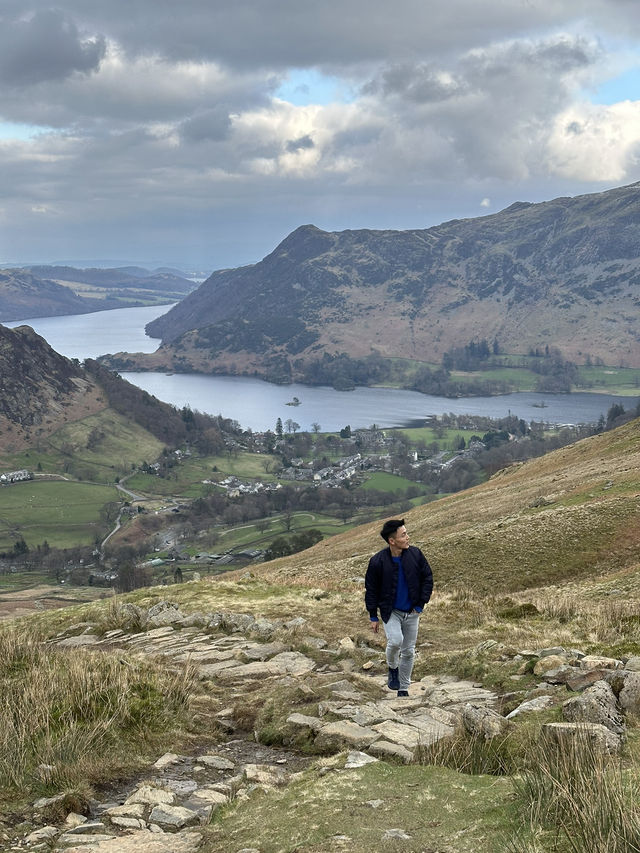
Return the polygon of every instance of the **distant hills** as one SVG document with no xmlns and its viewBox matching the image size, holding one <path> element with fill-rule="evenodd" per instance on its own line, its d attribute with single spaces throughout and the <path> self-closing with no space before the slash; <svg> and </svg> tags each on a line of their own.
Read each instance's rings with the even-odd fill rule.
<svg viewBox="0 0 640 853">
<path fill-rule="evenodd" d="M 118 367 L 254 374 L 272 379 L 273 370 L 294 381 L 304 375 L 304 366 L 345 352 L 355 359 L 376 354 L 384 358 L 399 357 L 438 363 L 448 350 L 479 340 L 498 341 L 502 352 L 524 354 L 535 348 L 558 347 L 565 357 L 582 364 L 588 357 L 609 363 L 640 367 L 640 183 L 600 193 L 534 204 L 517 202 L 498 214 L 473 219 L 455 220 L 424 230 L 394 231 L 352 230 L 328 233 L 310 224 L 298 228 L 258 264 L 216 272 L 166 314 L 148 324 L 147 331 L 164 342 L 158 353 L 132 359 L 122 354 L 112 362 Z"/>
<path fill-rule="evenodd" d="M 116 308 L 170 303 L 180 299 L 196 287 L 193 282 L 170 270 L 157 270 L 153 272 L 137 267 L 110 269 L 91 268 L 84 269 L 62 266 L 33 266 L 21 268 L 0 269 L 0 322 L 37 317 L 83 313 Z"/>
</svg>

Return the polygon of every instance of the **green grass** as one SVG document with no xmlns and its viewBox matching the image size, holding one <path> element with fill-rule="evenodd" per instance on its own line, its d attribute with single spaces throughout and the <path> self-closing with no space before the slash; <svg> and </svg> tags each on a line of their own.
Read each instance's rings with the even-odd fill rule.
<svg viewBox="0 0 640 853">
<path fill-rule="evenodd" d="M 317 768 L 306 772 L 284 789 L 271 791 L 265 795 L 257 791 L 246 801 L 235 803 L 217 815 L 214 823 L 206 832 L 202 853 L 225 849 L 235 850 L 257 847 L 264 853 L 291 853 L 302 850 L 318 853 L 346 849 L 355 853 L 369 853 L 373 851 L 421 851 L 454 850 L 458 853 L 481 850 L 485 853 L 504 853 L 505 842 L 517 817 L 512 798 L 512 786 L 508 780 L 465 776 L 442 767 L 396 766 L 381 762 L 358 769 L 318 775 Z M 402 829 L 410 839 L 384 838 L 388 829 Z M 326 760 L 329 767 L 339 768 L 340 758 Z M 376 808 L 370 804 L 380 800 Z"/>
<path fill-rule="evenodd" d="M 39 481 L 35 480 L 0 488 L 0 550 L 9 550 L 21 535 L 31 549 L 46 540 L 51 547 L 63 548 L 81 544 L 91 544 L 104 528 L 101 519 L 101 509 L 109 502 L 122 500 L 115 486 L 59 481 Z"/>
<path fill-rule="evenodd" d="M 606 367 L 589 367 L 581 366 L 579 370 L 580 382 L 585 385 L 588 390 L 597 391 L 605 391 L 610 394 L 623 395 L 640 395 L 640 369 L 636 368 Z"/>
<path fill-rule="evenodd" d="M 375 472 L 369 476 L 365 483 L 358 488 L 365 490 L 369 490 L 374 489 L 382 491 L 395 493 L 400 490 L 403 492 L 408 488 L 417 486 L 416 482 L 394 474 L 383 472 Z"/>
<path fill-rule="evenodd" d="M 15 454 L 0 453 L 0 470 L 16 470 L 25 468 L 35 472 L 65 474 L 78 479 L 108 483 L 131 471 L 132 467 L 146 461 L 153 461 L 161 452 L 163 444 L 141 428 L 111 410 L 106 410 L 96 415 L 69 424 L 57 431 L 47 440 L 39 441 L 36 447 Z M 101 436 L 93 444 L 89 438 L 94 431 Z"/>
<path fill-rule="evenodd" d="M 273 464 L 273 457 L 262 454 L 243 452 L 235 456 L 226 455 L 202 457 L 193 456 L 186 458 L 169 470 L 168 475 L 164 477 L 139 473 L 128 479 L 127 487 L 134 491 L 147 494 L 168 495 L 177 495 L 194 498 L 206 495 L 215 486 L 204 484 L 203 480 L 219 481 L 230 475 L 234 475 L 242 479 L 257 479 L 267 483 L 275 480 L 274 474 L 265 472 L 264 462 Z"/>
</svg>

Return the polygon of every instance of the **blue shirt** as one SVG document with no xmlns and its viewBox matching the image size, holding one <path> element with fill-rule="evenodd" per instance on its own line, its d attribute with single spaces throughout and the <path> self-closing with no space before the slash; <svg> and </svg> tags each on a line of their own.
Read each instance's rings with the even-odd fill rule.
<svg viewBox="0 0 640 853">
<path fill-rule="evenodd" d="M 412 611 L 412 604 L 409 596 L 409 592 L 402 566 L 401 556 L 391 557 L 398 568 L 398 578 L 396 594 L 394 605 L 394 609 L 405 611 Z"/>
</svg>

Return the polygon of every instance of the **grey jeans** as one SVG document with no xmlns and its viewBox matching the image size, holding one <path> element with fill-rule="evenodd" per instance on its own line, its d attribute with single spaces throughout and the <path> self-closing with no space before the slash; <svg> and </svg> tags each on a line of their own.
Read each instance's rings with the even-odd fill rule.
<svg viewBox="0 0 640 853">
<path fill-rule="evenodd" d="M 418 631 L 420 614 L 414 611 L 410 613 L 394 609 L 388 621 L 383 626 L 387 640 L 386 651 L 386 658 L 389 668 L 399 668 L 399 681 L 401 690 L 408 690 L 415 657 L 415 647 Z"/>
</svg>

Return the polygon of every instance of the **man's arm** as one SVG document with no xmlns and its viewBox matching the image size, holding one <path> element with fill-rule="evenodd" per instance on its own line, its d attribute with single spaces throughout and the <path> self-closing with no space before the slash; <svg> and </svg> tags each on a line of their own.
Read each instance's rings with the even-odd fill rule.
<svg viewBox="0 0 640 853">
<path fill-rule="evenodd" d="M 370 617 L 371 627 L 374 633 L 378 633 L 379 624 L 377 612 L 379 600 L 380 572 L 378 562 L 373 556 L 369 561 L 365 579 L 365 605 Z"/>
</svg>

